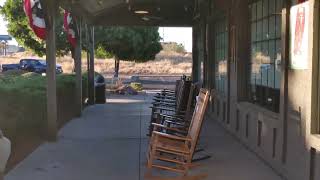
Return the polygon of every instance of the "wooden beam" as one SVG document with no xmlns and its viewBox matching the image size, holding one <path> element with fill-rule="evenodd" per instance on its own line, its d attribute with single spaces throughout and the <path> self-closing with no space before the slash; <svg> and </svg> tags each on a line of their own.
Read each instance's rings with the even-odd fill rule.
<svg viewBox="0 0 320 180">
<path fill-rule="evenodd" d="M 89 49 L 90 54 L 89 69 L 88 76 L 89 76 L 88 80 L 89 82 L 88 87 L 89 85 L 89 104 L 91 105 L 95 104 L 95 94 L 94 77 L 95 79 L 94 71 L 95 73 L 94 66 L 94 32 L 94 28 L 92 25 L 89 29 L 89 37 L 90 45 Z"/>
<path fill-rule="evenodd" d="M 76 115 L 81 116 L 82 112 L 82 74 L 82 58 L 81 54 L 82 50 L 82 35 L 81 37 L 82 31 L 82 21 L 79 17 L 79 22 L 77 22 L 77 44 L 75 48 L 75 63 L 76 81 L 76 93 L 77 107 L 78 111 Z"/>
<path fill-rule="evenodd" d="M 42 0 L 46 17 L 47 36 L 46 41 L 46 56 L 47 68 L 46 72 L 47 78 L 47 108 L 48 130 L 48 140 L 52 141 L 56 141 L 57 137 L 57 130 L 58 132 L 57 123 L 58 118 L 57 111 L 57 106 L 56 73 L 56 36 L 55 32 L 56 22 L 56 16 L 58 8 L 57 2 L 52 0 Z"/>
</svg>

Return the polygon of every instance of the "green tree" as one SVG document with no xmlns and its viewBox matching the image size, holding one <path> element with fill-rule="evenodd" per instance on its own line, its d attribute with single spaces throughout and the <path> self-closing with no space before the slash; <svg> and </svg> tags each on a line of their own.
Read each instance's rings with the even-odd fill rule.
<svg viewBox="0 0 320 180">
<path fill-rule="evenodd" d="M 36 37 L 29 25 L 27 17 L 24 12 L 23 7 L 23 0 L 6 0 L 3 6 L 0 10 L 0 12 L 4 17 L 4 18 L 8 23 L 7 27 L 9 34 L 15 38 L 19 44 L 26 48 L 31 50 L 38 55 L 41 56 L 45 55 L 45 42 Z M 67 41 L 65 32 L 63 29 L 63 10 L 61 9 L 59 10 L 60 15 L 57 18 L 56 28 L 57 44 L 57 55 L 61 56 L 67 54 L 72 50 L 71 47 Z"/>
<path fill-rule="evenodd" d="M 162 48 L 160 42 L 160 37 L 158 31 L 158 27 L 107 27 L 109 28 L 102 27 L 98 27 L 95 32 L 97 37 L 96 39 L 96 43 L 98 47 L 102 47 L 106 51 L 113 55 L 115 59 L 115 72 L 114 76 L 118 78 L 120 60 L 140 62 L 144 62 L 155 59 L 156 54 L 160 52 Z"/>
<path fill-rule="evenodd" d="M 95 40 L 96 38 L 95 46 L 97 55 L 102 56 L 114 56 L 116 60 L 115 63 L 115 76 L 118 76 L 120 60 L 143 62 L 154 59 L 156 54 L 161 50 L 160 38 L 157 27 L 111 27 L 107 28 L 99 27 L 95 31 Z M 45 55 L 45 42 L 37 38 L 29 26 L 28 20 L 23 9 L 23 0 L 7 0 L 2 8 L 1 6 L 0 12 L 8 23 L 7 25 L 9 34 L 15 38 L 19 44 L 26 48 L 31 50 L 38 55 L 41 56 Z M 61 8 L 57 17 L 56 30 L 57 42 L 56 40 L 57 54 L 59 56 L 67 54 L 73 50 L 70 44 L 68 43 L 65 31 L 63 29 L 63 11 Z M 84 44 L 84 49 L 87 49 Z"/>
</svg>

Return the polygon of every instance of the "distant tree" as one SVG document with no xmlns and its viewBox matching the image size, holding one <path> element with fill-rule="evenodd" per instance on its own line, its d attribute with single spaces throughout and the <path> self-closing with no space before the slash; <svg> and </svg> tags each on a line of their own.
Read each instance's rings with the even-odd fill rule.
<svg viewBox="0 0 320 180">
<path fill-rule="evenodd" d="M 96 36 L 100 37 L 95 39 L 98 47 L 102 47 L 106 51 L 113 55 L 115 59 L 115 72 L 114 76 L 118 78 L 119 72 L 119 68 L 120 60 L 129 61 L 141 62 L 145 62 L 149 60 L 154 60 L 156 55 L 160 52 L 162 48 L 160 42 L 161 37 L 158 32 L 158 27 L 110 27 L 106 28 L 102 27 L 98 27 L 96 30 Z"/>
<path fill-rule="evenodd" d="M 175 42 L 165 42 L 167 43 L 162 43 L 163 50 L 166 51 L 170 51 L 180 53 L 184 53 L 186 52 L 185 48 L 183 44 L 179 44 Z"/>
<path fill-rule="evenodd" d="M 36 37 L 29 25 L 27 17 L 24 12 L 23 5 L 23 0 L 6 0 L 3 6 L 0 10 L 0 12 L 4 17 L 4 18 L 8 23 L 7 27 L 9 34 L 15 38 L 20 45 L 26 48 L 31 50 L 38 55 L 41 56 L 45 55 L 45 42 Z M 57 16 L 56 30 L 57 42 L 56 40 L 57 47 L 57 55 L 61 56 L 67 54 L 72 50 L 71 47 L 67 41 L 65 32 L 63 29 L 63 16 L 62 14 L 63 12 L 61 8 L 59 14 L 61 15 Z"/>
</svg>

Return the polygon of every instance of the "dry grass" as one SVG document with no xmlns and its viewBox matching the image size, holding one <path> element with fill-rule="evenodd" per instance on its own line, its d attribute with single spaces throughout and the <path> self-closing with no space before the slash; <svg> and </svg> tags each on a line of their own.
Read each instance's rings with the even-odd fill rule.
<svg viewBox="0 0 320 180">
<path fill-rule="evenodd" d="M 192 62 L 192 54 L 180 54 L 172 52 L 161 52 L 157 55 L 155 60 L 142 63 L 131 62 L 121 61 L 120 64 L 120 75 L 131 75 L 135 74 L 144 75 L 169 75 L 173 74 L 177 75 L 184 74 L 191 74 Z M 114 59 L 95 59 L 95 71 L 96 71 L 102 74 L 113 74 L 114 70 Z M 58 64 L 62 65 L 63 69 L 65 73 L 72 73 L 74 66 L 73 58 L 65 56 L 67 57 L 62 57 L 57 59 Z M 0 64 L 18 63 L 21 58 L 30 57 L 34 55 L 26 53 L 18 54 L 9 57 L 0 57 Z M 83 70 L 86 70 L 87 66 L 86 60 L 87 59 L 83 58 Z"/>
</svg>

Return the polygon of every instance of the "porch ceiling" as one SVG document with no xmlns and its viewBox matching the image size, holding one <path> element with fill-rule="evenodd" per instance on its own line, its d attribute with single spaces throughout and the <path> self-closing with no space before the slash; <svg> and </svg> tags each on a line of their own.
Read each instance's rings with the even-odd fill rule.
<svg viewBox="0 0 320 180">
<path fill-rule="evenodd" d="M 110 26 L 114 25 L 119 26 L 144 25 L 149 26 L 192 26 L 192 24 L 194 13 L 194 0 L 61 0 L 61 4 L 64 8 L 69 10 L 78 16 L 85 18 L 88 23 L 95 25 Z M 138 14 L 134 11 L 148 11 L 148 14 Z"/>
</svg>

